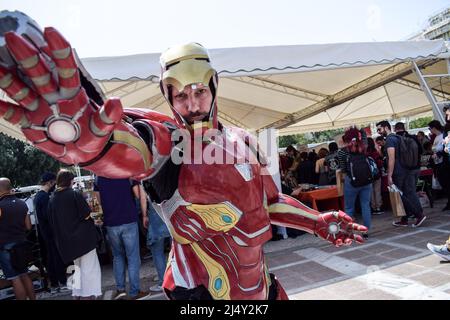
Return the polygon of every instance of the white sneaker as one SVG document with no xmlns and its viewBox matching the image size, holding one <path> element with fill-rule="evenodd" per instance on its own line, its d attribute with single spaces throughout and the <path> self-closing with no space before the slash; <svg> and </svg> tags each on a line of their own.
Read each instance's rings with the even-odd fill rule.
<svg viewBox="0 0 450 320">
<path fill-rule="evenodd" d="M 152 292 L 162 292 L 163 289 L 161 285 L 155 285 L 151 287 L 148 289 Z"/>
<path fill-rule="evenodd" d="M 434 245 L 428 242 L 427 247 L 431 252 L 440 257 L 448 261 L 450 261 L 450 252 L 448 249 L 446 244 L 442 245 Z"/>
<path fill-rule="evenodd" d="M 72 291 L 69 287 L 65 286 L 60 286 L 58 289 L 59 292 L 62 293 L 67 293 Z"/>
</svg>

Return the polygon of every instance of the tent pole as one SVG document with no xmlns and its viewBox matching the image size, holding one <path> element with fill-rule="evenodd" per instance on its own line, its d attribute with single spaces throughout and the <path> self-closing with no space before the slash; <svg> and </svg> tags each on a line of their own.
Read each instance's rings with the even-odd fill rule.
<svg viewBox="0 0 450 320">
<path fill-rule="evenodd" d="M 413 67 L 416 74 L 421 85 L 421 87 L 430 103 L 432 107 L 434 118 L 442 123 L 445 123 L 443 113 L 431 90 L 428 85 L 423 75 L 420 70 L 415 61 L 412 61 Z M 448 59 L 446 59 L 447 61 L 447 67 L 448 65 Z"/>
</svg>

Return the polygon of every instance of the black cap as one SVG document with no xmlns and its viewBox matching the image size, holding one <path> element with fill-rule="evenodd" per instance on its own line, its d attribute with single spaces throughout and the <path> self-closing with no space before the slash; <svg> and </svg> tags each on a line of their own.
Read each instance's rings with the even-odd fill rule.
<svg viewBox="0 0 450 320">
<path fill-rule="evenodd" d="M 56 180 L 56 175 L 50 172 L 48 172 L 44 173 L 41 177 L 41 183 L 45 183 L 49 181 Z"/>
</svg>

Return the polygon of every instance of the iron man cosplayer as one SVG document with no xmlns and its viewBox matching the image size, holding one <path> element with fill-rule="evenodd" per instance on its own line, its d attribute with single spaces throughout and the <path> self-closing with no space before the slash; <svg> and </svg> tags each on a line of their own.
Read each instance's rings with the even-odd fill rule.
<svg viewBox="0 0 450 320">
<path fill-rule="evenodd" d="M 207 51 L 199 44 L 192 43 L 172 48 L 161 54 L 160 88 L 174 114 L 174 119 L 147 109 L 123 109 L 119 98 L 109 98 L 102 106 L 96 103 L 81 81 L 79 67 L 70 45 L 58 31 L 51 27 L 45 29 L 41 43 L 18 31 L 5 33 L 4 38 L 10 61 L 9 68 L 0 67 L 0 86 L 17 104 L 0 101 L 0 115 L 10 122 L 20 126 L 25 136 L 38 148 L 65 164 L 77 164 L 99 175 L 114 178 L 132 177 L 144 181 L 144 185 L 154 202 L 154 206 L 169 228 L 173 241 L 163 285 L 169 299 L 287 299 L 286 293 L 273 275 L 269 274 L 263 253 L 263 245 L 272 237 L 271 223 L 303 230 L 327 240 L 338 246 L 363 241 L 362 237 L 353 232 L 367 231 L 365 227 L 352 222 L 351 218 L 342 212 L 318 213 L 288 195 L 280 194 L 272 178 L 266 171 L 266 165 L 252 142 L 252 137 L 242 129 L 223 127 L 217 119 L 217 101 L 218 77 L 210 62 Z M 173 141 L 172 134 L 182 128 L 183 140 L 182 162 L 173 161 L 175 154 L 180 154 L 179 141 Z M 197 158 L 211 149 L 214 157 L 233 161 L 207 163 Z M 207 135 L 207 129 L 215 129 L 213 137 Z"/>
</svg>

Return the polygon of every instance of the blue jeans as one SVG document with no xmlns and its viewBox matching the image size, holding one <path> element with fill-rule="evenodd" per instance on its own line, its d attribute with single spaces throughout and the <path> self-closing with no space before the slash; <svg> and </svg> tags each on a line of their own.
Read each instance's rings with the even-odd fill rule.
<svg viewBox="0 0 450 320">
<path fill-rule="evenodd" d="M 116 285 L 118 290 L 125 290 L 126 270 L 126 259 L 128 263 L 128 273 L 130 284 L 130 288 L 129 295 L 132 297 L 137 295 L 140 290 L 140 275 L 139 275 L 141 260 L 140 261 L 139 239 L 138 226 L 137 222 L 133 222 L 133 223 L 110 227 L 106 227 L 109 241 L 111 245 L 113 257 L 113 268 Z"/>
<path fill-rule="evenodd" d="M 9 251 L 16 243 L 17 242 L 12 242 L 10 243 L 4 244 L 0 250 L 0 268 L 1 268 L 6 279 L 7 280 L 13 280 L 19 277 L 20 275 L 27 274 L 28 270 L 29 269 L 17 270 L 11 265 L 11 256 Z"/>
<path fill-rule="evenodd" d="M 148 209 L 149 221 L 149 225 L 147 236 L 147 247 L 151 250 L 154 264 L 157 271 L 158 276 L 159 280 L 158 284 L 162 285 L 166 267 L 166 257 L 164 253 L 164 246 L 165 238 L 170 237 L 170 234 L 167 227 L 163 221 L 159 216 L 151 204 L 150 204 Z"/>
<path fill-rule="evenodd" d="M 369 230 L 371 225 L 371 218 L 370 201 L 372 189 L 372 184 L 360 187 L 355 187 L 351 184 L 350 179 L 346 178 L 344 184 L 344 193 L 345 211 L 349 216 L 353 217 L 355 212 L 355 202 L 358 195 L 359 195 L 360 203 L 363 219 L 363 223 Z"/>
</svg>

